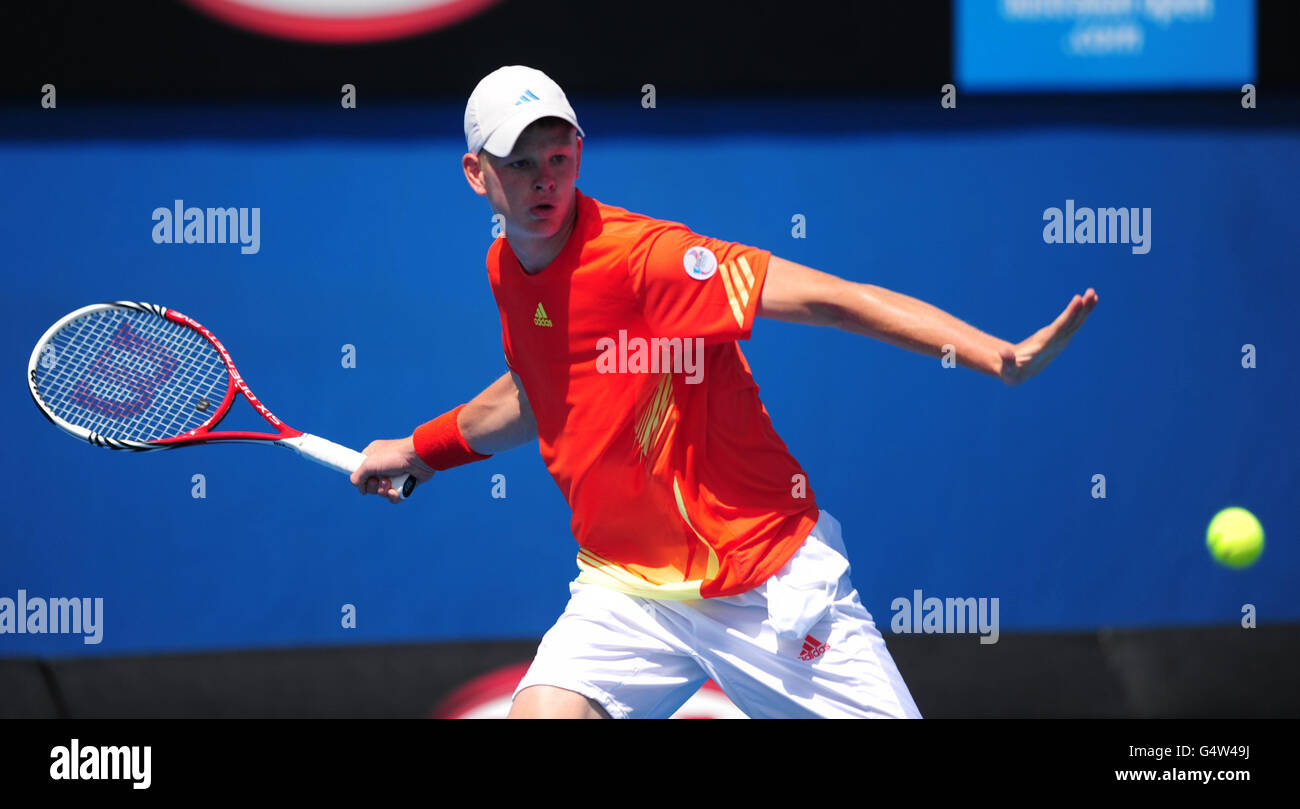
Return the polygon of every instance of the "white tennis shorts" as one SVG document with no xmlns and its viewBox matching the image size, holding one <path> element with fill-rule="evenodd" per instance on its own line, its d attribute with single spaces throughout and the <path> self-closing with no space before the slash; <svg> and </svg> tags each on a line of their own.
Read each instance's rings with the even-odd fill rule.
<svg viewBox="0 0 1300 809">
<path fill-rule="evenodd" d="M 667 718 L 711 677 L 743 712 L 753 718 L 866 717 L 920 718 L 919 712 L 871 617 L 850 581 L 850 569 L 837 520 L 822 510 L 816 525 L 802 547 L 778 573 L 756 589 L 731 597 L 682 601 L 645 599 L 593 584 L 570 583 L 571 598 L 563 614 L 543 638 L 534 661 L 514 693 L 534 685 L 548 685 L 574 691 L 598 702 L 613 718 Z"/>
</svg>

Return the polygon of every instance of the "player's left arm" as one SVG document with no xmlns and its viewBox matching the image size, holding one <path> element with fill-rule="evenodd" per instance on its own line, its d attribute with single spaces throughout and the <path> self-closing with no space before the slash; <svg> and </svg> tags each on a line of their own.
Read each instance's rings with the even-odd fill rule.
<svg viewBox="0 0 1300 809">
<path fill-rule="evenodd" d="M 1039 373 L 1064 349 L 1099 300 L 1093 288 L 1073 298 L 1057 318 L 1019 343 L 1011 343 L 986 333 L 928 303 L 878 286 L 858 283 L 772 256 L 769 263 L 758 306 L 757 315 L 782 321 L 839 328 L 934 357 L 942 357 L 946 346 L 952 346 L 958 364 L 1001 379 L 1008 385 L 1016 385 Z"/>
</svg>

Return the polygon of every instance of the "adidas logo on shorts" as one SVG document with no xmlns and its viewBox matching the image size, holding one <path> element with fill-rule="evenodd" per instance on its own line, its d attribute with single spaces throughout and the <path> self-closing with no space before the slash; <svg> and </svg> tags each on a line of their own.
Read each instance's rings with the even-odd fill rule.
<svg viewBox="0 0 1300 809">
<path fill-rule="evenodd" d="M 800 660 L 811 661 L 823 655 L 829 648 L 828 644 L 822 642 L 810 635 L 806 635 L 803 648 L 799 655 Z"/>
</svg>

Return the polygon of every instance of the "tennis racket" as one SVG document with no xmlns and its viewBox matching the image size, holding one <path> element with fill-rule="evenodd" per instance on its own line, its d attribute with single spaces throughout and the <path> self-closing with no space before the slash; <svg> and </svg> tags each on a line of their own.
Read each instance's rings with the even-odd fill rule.
<svg viewBox="0 0 1300 809">
<path fill-rule="evenodd" d="M 37 405 L 52 424 L 93 445 L 116 450 L 151 451 L 217 442 L 270 442 L 349 476 L 366 456 L 344 446 L 292 428 L 281 421 L 253 394 L 220 341 L 207 328 L 176 310 L 141 302 L 120 301 L 86 306 L 54 322 L 36 345 L 29 362 L 29 389 Z M 212 431 L 229 411 L 237 395 L 242 395 L 276 432 Z M 405 474 L 391 477 L 392 487 L 407 497 L 418 481 Z"/>
</svg>

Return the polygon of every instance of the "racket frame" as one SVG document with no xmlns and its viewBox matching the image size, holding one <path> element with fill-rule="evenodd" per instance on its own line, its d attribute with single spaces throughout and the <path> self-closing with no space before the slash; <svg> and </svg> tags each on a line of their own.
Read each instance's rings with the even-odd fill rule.
<svg viewBox="0 0 1300 809">
<path fill-rule="evenodd" d="M 62 317 L 46 330 L 36 345 L 29 360 L 28 379 L 30 392 L 42 415 L 60 429 L 95 446 L 141 452 L 165 450 L 211 443 L 272 443 L 290 449 L 307 458 L 346 474 L 355 470 L 365 455 L 320 437 L 294 429 L 275 416 L 253 392 L 238 370 L 229 352 L 212 332 L 194 319 L 174 309 L 144 302 L 115 301 L 84 306 Z M 229 381 L 223 400 L 203 423 L 181 434 L 151 441 L 126 440 L 108 437 L 68 422 L 55 415 L 41 398 L 37 385 L 37 370 L 46 346 L 52 345 L 52 338 L 70 322 L 93 313 L 118 308 L 126 308 L 148 313 L 197 332 L 214 348 L 225 366 Z M 243 430 L 213 432 L 212 428 L 228 414 L 236 396 L 241 395 L 275 429 L 274 433 Z M 414 486 L 415 480 L 405 475 L 391 476 L 392 486 L 405 498 Z"/>
</svg>

